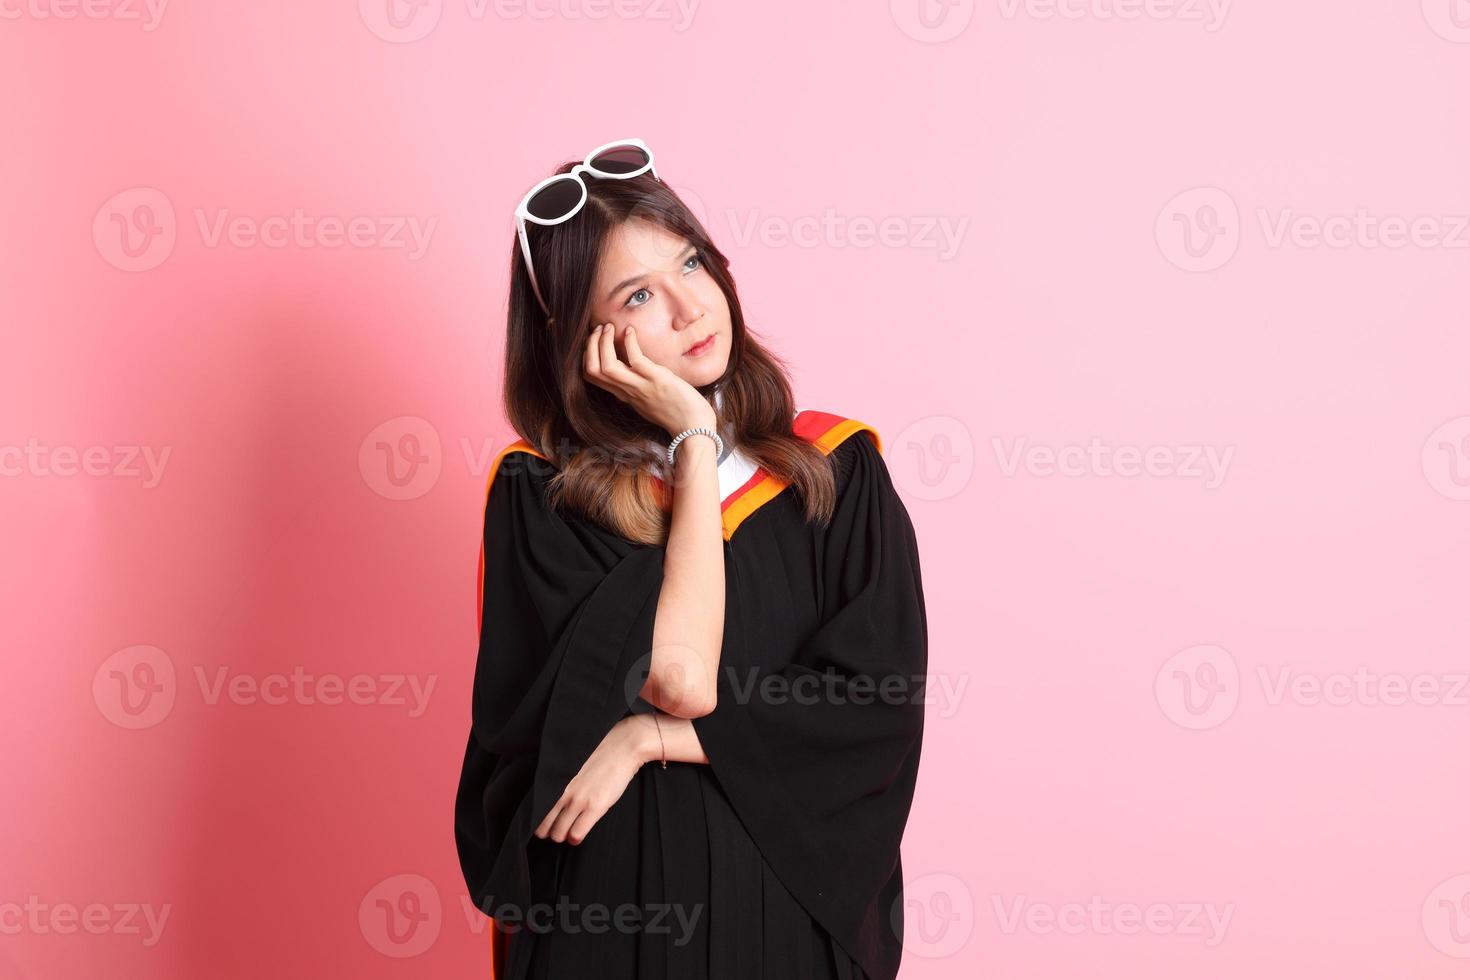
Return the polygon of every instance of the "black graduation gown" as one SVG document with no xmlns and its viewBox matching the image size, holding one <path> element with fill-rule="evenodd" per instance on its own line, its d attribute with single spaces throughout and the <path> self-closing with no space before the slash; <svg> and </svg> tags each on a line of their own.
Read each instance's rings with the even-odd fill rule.
<svg viewBox="0 0 1470 980">
<path fill-rule="evenodd" d="M 663 569 L 663 547 L 635 544 L 592 522 L 558 516 L 545 503 L 549 462 L 524 440 L 503 449 L 490 473 L 480 567 L 480 640 L 472 693 L 472 723 L 456 800 L 455 833 L 463 873 L 473 902 L 503 928 L 491 928 L 494 976 L 624 980 L 893 980 L 898 970 L 902 936 L 900 841 L 912 800 L 921 746 L 927 626 L 915 532 L 888 474 L 877 432 L 859 421 L 805 410 L 793 422 L 793 431 L 835 457 L 838 499 L 830 525 L 807 524 L 795 491 L 760 470 L 722 502 L 727 610 L 716 709 L 693 723 L 710 764 L 644 765 L 621 798 L 576 846 L 535 838 L 532 832 L 615 722 L 630 712 L 651 709 L 637 694 L 645 675 Z"/>
</svg>

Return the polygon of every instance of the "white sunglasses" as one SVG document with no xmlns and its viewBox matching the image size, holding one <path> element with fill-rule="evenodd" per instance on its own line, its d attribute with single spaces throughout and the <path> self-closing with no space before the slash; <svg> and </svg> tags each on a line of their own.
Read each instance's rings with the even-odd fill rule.
<svg viewBox="0 0 1470 980">
<path fill-rule="evenodd" d="M 535 295 L 543 310 L 550 317 L 549 308 L 542 295 L 535 275 L 527 236 L 526 221 L 548 226 L 560 224 L 575 216 L 587 202 L 588 190 L 581 176 L 583 172 L 605 179 L 629 179 L 650 171 L 659 180 L 651 151 L 641 139 L 624 139 L 605 144 L 590 152 L 583 163 L 575 166 L 569 172 L 552 175 L 530 189 L 515 211 L 520 246 Z"/>
</svg>

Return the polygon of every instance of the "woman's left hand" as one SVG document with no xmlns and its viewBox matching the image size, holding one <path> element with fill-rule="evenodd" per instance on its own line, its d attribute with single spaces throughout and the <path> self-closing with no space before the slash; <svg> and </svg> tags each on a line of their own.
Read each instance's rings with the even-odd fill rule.
<svg viewBox="0 0 1470 980">
<path fill-rule="evenodd" d="M 643 726 L 652 726 L 649 718 L 630 715 L 617 722 L 587 760 L 534 832 L 536 837 L 574 845 L 580 844 L 594 825 L 622 796 L 637 771 L 648 758 Z"/>
</svg>

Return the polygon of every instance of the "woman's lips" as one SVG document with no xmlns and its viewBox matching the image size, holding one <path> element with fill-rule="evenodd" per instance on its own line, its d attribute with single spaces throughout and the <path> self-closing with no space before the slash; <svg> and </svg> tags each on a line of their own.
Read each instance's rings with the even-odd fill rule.
<svg viewBox="0 0 1470 980">
<path fill-rule="evenodd" d="M 686 351 L 685 356 L 697 357 L 707 352 L 713 348 L 717 335 L 712 334 L 706 340 Z"/>
</svg>

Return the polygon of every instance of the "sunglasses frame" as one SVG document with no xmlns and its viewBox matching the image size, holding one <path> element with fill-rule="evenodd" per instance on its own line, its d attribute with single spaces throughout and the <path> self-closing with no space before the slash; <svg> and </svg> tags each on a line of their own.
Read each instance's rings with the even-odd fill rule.
<svg viewBox="0 0 1470 980">
<path fill-rule="evenodd" d="M 544 312 L 550 317 L 550 310 L 541 293 L 534 270 L 527 234 L 527 221 L 549 227 L 569 221 L 584 207 L 588 197 L 588 188 L 581 175 L 585 173 L 604 179 L 630 179 L 650 172 L 659 180 L 652 151 L 642 139 L 632 138 L 612 141 L 596 148 L 588 153 L 584 161 L 565 173 L 554 174 L 539 182 L 528 191 L 515 211 L 519 242 L 534 293 Z M 580 190 L 580 199 L 564 216 L 551 219 L 540 218 L 530 212 L 529 205 L 536 195 L 549 186 L 569 179 L 576 182 Z M 600 170 L 591 162 L 609 150 L 625 146 L 642 150 L 647 158 L 646 164 L 636 170 L 624 173 L 609 173 Z"/>
</svg>

